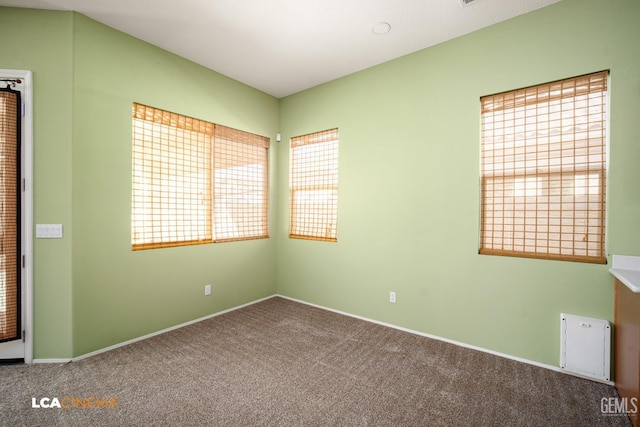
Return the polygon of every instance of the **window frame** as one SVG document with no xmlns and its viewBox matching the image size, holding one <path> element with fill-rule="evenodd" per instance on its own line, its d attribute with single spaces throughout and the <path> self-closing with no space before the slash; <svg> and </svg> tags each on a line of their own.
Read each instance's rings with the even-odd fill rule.
<svg viewBox="0 0 640 427">
<path fill-rule="evenodd" d="M 218 243 L 269 238 L 269 225 L 268 221 L 269 213 L 269 152 L 269 138 L 220 125 L 215 125 L 213 141 L 213 175 L 212 182 L 213 200 L 212 225 L 214 243 Z M 228 186 L 234 194 L 235 203 L 229 203 L 237 208 L 251 204 L 242 202 L 257 197 L 260 202 L 259 207 L 250 210 L 254 215 L 242 216 L 241 220 L 231 221 L 234 228 L 240 228 L 244 233 L 239 236 L 232 236 L 233 232 L 216 220 L 221 208 L 217 203 L 217 194 L 223 186 L 218 184 L 223 178 L 217 179 L 215 174 L 219 170 L 227 170 L 245 166 L 250 168 L 238 173 L 233 173 L 229 175 L 244 178 Z M 237 144 L 237 151 L 226 157 L 221 154 L 226 150 L 218 151 L 222 139 L 226 145 L 232 143 Z M 234 166 L 218 168 L 220 157 Z M 244 155 L 239 161 L 242 165 L 234 164 L 238 162 L 237 152 Z M 258 170 L 252 172 L 251 167 L 258 165 Z M 261 175 L 262 179 L 258 183 L 255 178 Z M 245 191 L 237 191 L 240 186 Z M 229 224 L 230 220 L 223 223 Z M 251 160 L 259 160 L 257 163 Z"/>
<path fill-rule="evenodd" d="M 131 246 L 133 251 L 151 249 L 269 238 L 269 138 L 134 102 L 132 110 L 132 145 Z M 228 150 L 236 166 L 252 161 L 244 157 L 248 145 L 259 147 L 260 153 L 259 160 L 262 169 L 261 232 L 245 235 L 217 238 L 215 189 L 218 184 L 216 180 L 216 168 L 219 163 L 216 151 L 218 138 L 225 138 L 225 144 L 236 147 L 238 151 Z M 235 173 L 236 187 L 248 187 L 236 184 L 247 176 Z M 198 146 L 190 151 L 193 144 Z"/>
<path fill-rule="evenodd" d="M 297 136 L 290 139 L 290 215 L 289 238 L 320 241 L 337 242 L 338 204 L 338 172 L 339 134 L 337 128 Z M 307 202 L 298 202 L 298 195 L 306 193 Z M 302 150 L 309 151 L 306 155 Z M 323 148 L 320 144 L 328 145 Z M 300 150 L 300 155 L 295 154 Z M 299 212 L 305 210 L 304 214 Z"/>
<path fill-rule="evenodd" d="M 609 70 L 589 74 L 481 97 L 481 127 L 480 166 L 481 203 L 479 254 L 606 264 L 606 233 L 609 108 Z M 498 111 L 505 118 L 501 123 L 488 117 Z M 490 210 L 493 205 L 504 209 Z"/>
</svg>

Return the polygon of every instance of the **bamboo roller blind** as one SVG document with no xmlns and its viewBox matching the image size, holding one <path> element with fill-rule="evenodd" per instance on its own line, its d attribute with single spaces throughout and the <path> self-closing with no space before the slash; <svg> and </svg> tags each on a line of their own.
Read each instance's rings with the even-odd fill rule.
<svg viewBox="0 0 640 427">
<path fill-rule="evenodd" d="M 607 81 L 608 71 L 597 73 L 489 96 L 481 98 L 482 134 L 482 192 L 481 253 L 600 263 L 606 262 L 604 244 L 605 226 Z"/>
<path fill-rule="evenodd" d="M 338 129 L 333 129 L 292 138 L 290 154 L 291 162 L 291 205 L 290 238 L 330 241 L 337 241 L 337 203 L 338 181 Z"/>
<path fill-rule="evenodd" d="M 133 104 L 133 146 L 132 249 L 141 249 L 268 237 L 267 211 L 268 207 L 267 153 L 269 142 L 268 138 L 139 104 Z"/>
<path fill-rule="evenodd" d="M 0 242 L 0 341 L 12 340 L 20 337 L 20 269 L 19 262 L 20 244 L 19 201 L 20 163 L 19 159 L 20 127 L 20 101 L 19 92 L 0 90 L 0 97 Z"/>
</svg>

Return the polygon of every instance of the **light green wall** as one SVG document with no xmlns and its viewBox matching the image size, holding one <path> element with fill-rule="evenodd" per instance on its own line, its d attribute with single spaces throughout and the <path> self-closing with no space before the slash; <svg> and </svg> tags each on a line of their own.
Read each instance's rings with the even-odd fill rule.
<svg viewBox="0 0 640 427">
<path fill-rule="evenodd" d="M 278 103 L 277 99 L 79 15 L 74 15 L 73 220 L 73 355 L 79 355 L 267 296 L 275 294 L 275 240 L 271 239 L 132 252 L 130 242 L 131 194 L 131 110 L 134 101 L 270 137 L 276 136 L 278 121 Z M 213 295 L 205 298 L 203 286 L 208 283 L 213 284 Z M 275 155 L 271 155 L 271 166 L 274 171 Z"/>
<path fill-rule="evenodd" d="M 34 223 L 64 223 L 67 239 L 36 239 L 33 246 L 34 320 L 34 357 L 66 358 L 72 356 L 72 300 L 71 226 L 72 92 L 72 15 L 63 13 L 0 7 L 0 38 L 3 46 L 0 50 L 0 69 L 18 69 L 33 71 L 34 163 L 34 208 L 33 217 Z"/>
<path fill-rule="evenodd" d="M 610 68 L 611 72 L 611 151 L 608 223 L 609 253 L 640 255 L 640 143 L 640 42 L 640 2 L 633 0 L 565 0 L 554 5 L 416 53 L 282 99 L 280 108 L 282 139 L 338 126 L 340 135 L 338 243 L 323 243 L 287 239 L 288 216 L 279 215 L 278 236 L 278 291 L 287 296 L 549 365 L 559 365 L 559 321 L 561 312 L 613 320 L 613 291 L 609 266 L 478 255 L 479 211 L 479 96 Z M 288 206 L 288 148 L 284 144 L 279 153 L 279 211 L 285 213 Z M 388 303 L 389 291 L 397 291 L 397 304 Z"/>
</svg>

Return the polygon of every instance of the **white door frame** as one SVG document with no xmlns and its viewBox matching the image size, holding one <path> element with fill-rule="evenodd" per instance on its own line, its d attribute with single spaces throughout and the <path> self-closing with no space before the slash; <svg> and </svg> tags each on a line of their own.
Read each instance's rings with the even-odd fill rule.
<svg viewBox="0 0 640 427">
<path fill-rule="evenodd" d="M 0 69 L 0 78 L 19 79 L 23 81 L 21 99 L 23 104 L 21 157 L 22 166 L 23 190 L 21 197 L 21 213 L 22 217 L 21 232 L 21 241 L 23 261 L 23 266 L 21 274 L 22 325 L 24 341 L 24 362 L 31 365 L 33 358 L 33 101 L 33 81 L 31 71 L 23 70 L 10 70 Z"/>
</svg>

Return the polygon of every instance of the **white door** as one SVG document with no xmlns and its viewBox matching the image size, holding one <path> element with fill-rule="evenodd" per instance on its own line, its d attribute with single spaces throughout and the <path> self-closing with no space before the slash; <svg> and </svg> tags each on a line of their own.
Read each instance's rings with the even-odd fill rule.
<svg viewBox="0 0 640 427">
<path fill-rule="evenodd" d="M 27 268 L 27 257 L 31 257 L 31 191 L 26 191 L 31 182 L 31 115 L 27 118 L 27 106 L 30 102 L 31 92 L 31 72 L 0 70 L 0 357 L 1 361 L 24 361 L 31 362 L 31 339 L 27 340 L 27 330 L 30 336 L 31 261 Z"/>
</svg>

